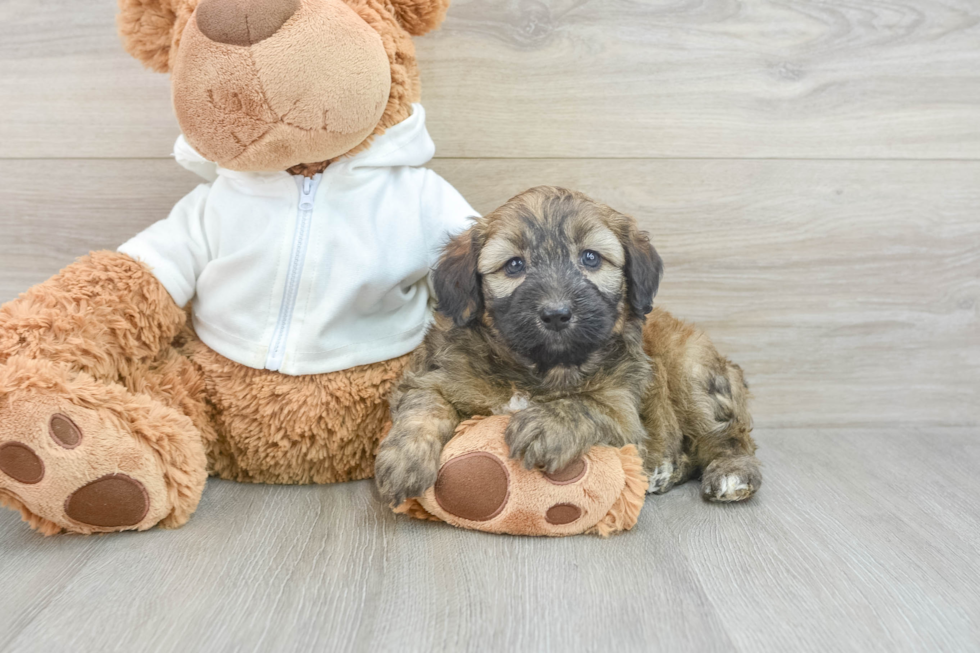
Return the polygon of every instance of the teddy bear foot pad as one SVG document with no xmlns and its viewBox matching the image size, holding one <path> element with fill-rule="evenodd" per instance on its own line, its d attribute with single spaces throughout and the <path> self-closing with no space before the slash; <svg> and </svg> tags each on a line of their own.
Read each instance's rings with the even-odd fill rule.
<svg viewBox="0 0 980 653">
<path fill-rule="evenodd" d="M 442 452 L 441 465 L 435 485 L 420 496 L 404 502 L 394 510 L 419 519 L 445 521 L 455 526 L 487 532 L 517 535 L 560 536 L 589 533 L 605 536 L 631 529 L 636 522 L 643 504 L 648 482 L 642 468 L 642 461 L 635 447 L 595 447 L 563 469 L 551 474 L 525 469 L 521 463 L 511 458 L 504 436 L 509 416 L 475 417 L 460 424 L 455 435 Z"/>
<path fill-rule="evenodd" d="M 36 392 L 10 393 L 0 401 L 0 502 L 21 510 L 26 520 L 46 534 L 62 531 L 88 533 L 150 528 L 165 517 L 171 508 L 160 460 L 152 450 L 131 434 L 123 423 L 95 410 L 82 408 L 68 401 Z"/>
</svg>

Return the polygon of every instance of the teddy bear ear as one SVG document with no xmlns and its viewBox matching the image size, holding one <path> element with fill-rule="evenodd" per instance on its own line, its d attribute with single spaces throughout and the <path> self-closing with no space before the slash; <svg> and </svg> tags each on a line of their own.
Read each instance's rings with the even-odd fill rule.
<svg viewBox="0 0 980 653">
<path fill-rule="evenodd" d="M 120 12 L 117 17 L 117 25 L 125 50 L 147 67 L 158 72 L 168 72 L 170 51 L 173 42 L 175 26 L 180 6 L 187 3 L 182 0 L 118 0 Z"/>
<path fill-rule="evenodd" d="M 451 0 L 388 0 L 388 3 L 401 25 L 413 36 L 420 36 L 434 30 L 441 24 L 445 17 Z"/>
</svg>

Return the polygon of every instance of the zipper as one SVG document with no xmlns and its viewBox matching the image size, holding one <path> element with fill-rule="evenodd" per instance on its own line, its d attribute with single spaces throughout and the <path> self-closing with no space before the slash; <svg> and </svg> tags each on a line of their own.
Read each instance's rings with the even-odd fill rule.
<svg viewBox="0 0 980 653">
<path fill-rule="evenodd" d="M 290 257 L 284 294 L 265 367 L 272 371 L 279 371 L 284 359 L 287 340 L 298 294 L 307 252 L 312 220 L 315 195 L 323 174 L 318 174 L 311 178 L 299 176 L 295 177 L 299 190 L 299 200 L 297 212 L 297 222 Z"/>
</svg>

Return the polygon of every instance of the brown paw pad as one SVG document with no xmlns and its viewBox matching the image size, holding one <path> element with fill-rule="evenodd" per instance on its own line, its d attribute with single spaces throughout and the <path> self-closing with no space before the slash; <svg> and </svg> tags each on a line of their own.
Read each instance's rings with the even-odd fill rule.
<svg viewBox="0 0 980 653">
<path fill-rule="evenodd" d="M 92 481 L 75 491 L 65 502 L 65 513 L 75 521 L 92 526 L 111 528 L 138 525 L 149 511 L 149 498 L 144 486 L 134 479 L 122 474 L 111 474 Z"/>
<path fill-rule="evenodd" d="M 462 455 L 447 462 L 440 469 L 434 489 L 435 498 L 441 508 L 452 515 L 472 521 L 486 521 L 498 515 L 506 505 L 509 494 L 509 476 L 504 464 L 493 455 L 482 452 L 474 452 Z"/>
<path fill-rule="evenodd" d="M 49 432 L 53 440 L 65 449 L 73 449 L 81 443 L 82 435 L 81 430 L 71 419 L 64 415 L 60 414 L 54 414 L 49 421 Z"/>
<path fill-rule="evenodd" d="M 587 464 L 585 458 L 579 458 L 574 461 L 563 468 L 551 474 L 545 472 L 544 476 L 552 483 L 556 485 L 565 485 L 575 483 L 585 476 L 587 469 Z"/>
<path fill-rule="evenodd" d="M 44 478 L 44 463 L 31 448 L 24 444 L 17 442 L 10 442 L 0 446 L 0 471 L 17 481 L 26 484 L 36 484 Z"/>
<path fill-rule="evenodd" d="M 546 513 L 545 517 L 547 522 L 553 525 L 562 525 L 572 523 L 581 517 L 582 511 L 580 507 L 567 503 L 562 503 L 551 506 Z"/>
</svg>

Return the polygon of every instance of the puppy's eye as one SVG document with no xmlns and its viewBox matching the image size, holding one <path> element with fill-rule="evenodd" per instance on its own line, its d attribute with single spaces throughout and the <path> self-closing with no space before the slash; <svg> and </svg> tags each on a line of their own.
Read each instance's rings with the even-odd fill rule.
<svg viewBox="0 0 980 653">
<path fill-rule="evenodd" d="M 593 250 L 586 250 L 582 253 L 581 258 L 582 263 L 585 267 L 592 268 L 598 268 L 601 264 L 602 260 L 601 255 Z"/>
<path fill-rule="evenodd" d="M 504 266 L 504 268 L 507 274 L 512 276 L 516 276 L 522 273 L 525 268 L 525 261 L 520 257 L 514 257 L 508 261 Z"/>
</svg>

